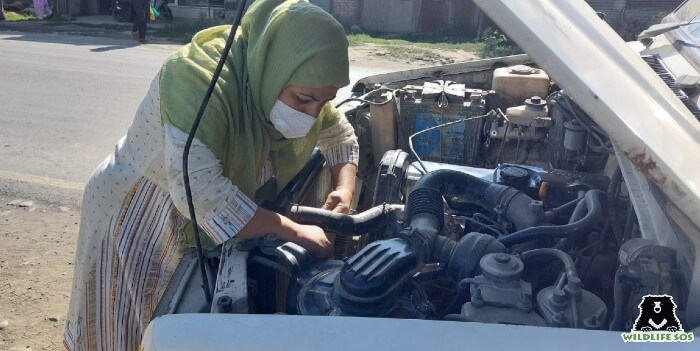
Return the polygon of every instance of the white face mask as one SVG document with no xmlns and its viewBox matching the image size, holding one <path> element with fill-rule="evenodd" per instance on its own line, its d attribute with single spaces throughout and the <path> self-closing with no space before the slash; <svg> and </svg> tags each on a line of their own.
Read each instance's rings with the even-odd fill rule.
<svg viewBox="0 0 700 351">
<path fill-rule="evenodd" d="M 270 116 L 270 121 L 274 126 L 284 137 L 289 139 L 302 137 L 307 135 L 317 119 L 305 113 L 296 110 L 288 106 L 278 99 L 271 109 Z"/>
</svg>

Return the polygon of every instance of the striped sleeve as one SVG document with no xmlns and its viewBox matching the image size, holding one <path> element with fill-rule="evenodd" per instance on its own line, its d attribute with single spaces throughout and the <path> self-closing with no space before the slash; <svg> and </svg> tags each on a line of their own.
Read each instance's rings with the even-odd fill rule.
<svg viewBox="0 0 700 351">
<path fill-rule="evenodd" d="M 257 209 L 257 205 L 243 193 L 228 178 L 223 175 L 221 163 L 214 153 L 195 137 L 190 150 L 189 163 L 190 186 L 194 195 L 193 200 L 198 223 L 206 232 L 216 244 L 220 244 L 232 238 L 250 221 Z M 189 213 L 184 185 L 181 159 L 188 135 L 172 125 L 165 124 L 165 155 L 168 178 L 169 192 L 173 202 L 180 212 L 189 218 Z"/>
<path fill-rule="evenodd" d="M 323 153 L 330 167 L 334 166 L 341 163 L 350 163 L 358 165 L 359 155 L 359 147 L 354 129 L 346 119 L 342 118 L 339 123 L 332 126 L 321 131 L 317 144 L 317 146 Z"/>
<path fill-rule="evenodd" d="M 252 218 L 258 206 L 252 200 L 240 192 L 237 192 L 233 199 L 232 203 L 223 210 L 202 225 L 203 229 L 207 232 L 216 244 L 221 244 L 231 238 L 243 228 L 248 221 Z"/>
</svg>

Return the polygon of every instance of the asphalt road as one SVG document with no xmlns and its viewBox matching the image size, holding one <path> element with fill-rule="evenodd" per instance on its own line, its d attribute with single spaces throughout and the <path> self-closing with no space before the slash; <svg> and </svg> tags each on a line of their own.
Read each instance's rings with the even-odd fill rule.
<svg viewBox="0 0 700 351">
<path fill-rule="evenodd" d="M 78 205 L 83 185 L 96 165 L 111 152 L 116 141 L 125 133 L 142 98 L 163 60 L 180 46 L 154 44 L 134 46 L 130 40 L 109 38 L 60 34 L 0 32 L 0 147 L 0 194 L 70 205 Z M 387 71 L 364 67 L 351 67 L 351 81 Z M 349 94 L 349 87 L 339 93 L 339 99 Z"/>
</svg>

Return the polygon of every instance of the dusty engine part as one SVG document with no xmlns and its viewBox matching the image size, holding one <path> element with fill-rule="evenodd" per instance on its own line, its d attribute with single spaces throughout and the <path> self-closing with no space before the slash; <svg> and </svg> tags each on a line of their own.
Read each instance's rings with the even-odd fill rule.
<svg viewBox="0 0 700 351">
<path fill-rule="evenodd" d="M 619 251 L 619 267 L 615 277 L 614 294 L 615 306 L 613 319 L 610 325 L 611 330 L 629 330 L 633 325 L 636 318 L 639 314 L 639 309 L 637 303 L 630 303 L 630 301 L 641 301 L 643 296 L 651 294 L 658 295 L 666 294 L 678 296 L 673 281 L 672 270 L 676 263 L 676 251 L 672 248 L 661 246 L 649 240 L 639 238 L 635 238 L 624 243 Z"/>
<path fill-rule="evenodd" d="M 495 119 L 491 122 L 489 134 L 489 137 L 493 139 L 513 139 L 525 141 L 530 141 L 541 140 L 547 137 L 548 130 L 552 125 L 552 121 L 548 114 L 548 109 L 544 100 L 537 95 L 525 100 L 525 105 L 511 107 L 507 109 L 505 118 Z"/>
<path fill-rule="evenodd" d="M 552 95 L 548 102 L 550 106 L 550 113 L 553 123 L 548 144 L 547 158 L 551 167 L 559 169 L 598 173 L 604 168 L 608 158 L 610 146 L 606 136 L 595 124 L 572 100 L 565 92 L 561 91 Z"/>
<path fill-rule="evenodd" d="M 547 96 L 550 84 L 549 76 L 542 70 L 538 68 L 534 68 L 524 65 L 518 65 L 514 66 L 498 68 L 494 71 L 492 85 L 492 89 L 505 94 L 510 97 L 518 103 L 521 104 L 527 99 L 533 96 Z"/>
<path fill-rule="evenodd" d="M 483 274 L 471 279 L 471 301 L 464 304 L 461 310 L 461 320 L 465 321 L 489 323 L 499 323 L 542 326 L 546 325 L 544 320 L 532 310 L 532 291 L 531 284 L 520 279 L 524 265 L 522 261 L 516 257 L 505 253 L 497 253 L 484 256 L 479 263 Z"/>
<path fill-rule="evenodd" d="M 559 206 L 577 198 L 580 192 L 595 189 L 603 191 L 607 190 L 610 180 L 607 176 L 596 174 L 542 168 L 530 166 L 509 164 L 502 164 L 495 170 L 494 179 L 496 183 L 513 187 L 523 192 L 532 198 L 544 201 L 547 208 Z"/>
<path fill-rule="evenodd" d="M 435 82 L 426 82 L 421 89 L 412 94 L 403 96 L 399 103 L 399 148 L 409 150 L 409 137 L 413 134 L 442 124 L 485 115 L 486 111 L 483 91 L 466 89 L 465 85 L 447 81 L 437 81 Z M 481 165 L 479 152 L 482 134 L 483 119 L 475 119 L 428 131 L 415 136 L 413 140 L 414 149 L 419 157 L 424 160 L 467 165 Z"/>
<path fill-rule="evenodd" d="M 599 329 L 603 328 L 606 321 L 607 313 L 607 308 L 604 302 L 591 292 L 582 289 L 581 281 L 577 278 L 570 278 L 566 285 L 562 289 L 560 285 L 548 287 L 541 290 L 537 296 L 537 306 L 540 313 L 546 320 L 548 325 L 558 327 L 567 327 L 591 329 Z"/>
</svg>

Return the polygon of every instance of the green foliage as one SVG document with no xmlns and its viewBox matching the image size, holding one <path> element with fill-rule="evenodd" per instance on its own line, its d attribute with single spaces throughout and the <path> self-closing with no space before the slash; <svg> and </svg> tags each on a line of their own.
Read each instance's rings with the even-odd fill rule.
<svg viewBox="0 0 700 351">
<path fill-rule="evenodd" d="M 192 39 L 193 35 L 202 30 L 207 28 L 224 24 L 228 24 L 228 21 L 224 19 L 206 19 L 206 12 L 201 12 L 199 19 L 195 22 L 191 22 L 175 23 L 168 25 L 161 29 L 156 31 L 155 35 L 168 38 L 183 44 L 189 43 Z"/>
<path fill-rule="evenodd" d="M 392 36 L 362 33 L 363 34 L 350 34 L 347 36 L 350 46 L 357 46 L 366 44 L 387 45 L 407 45 L 427 49 L 460 50 L 474 52 L 481 50 L 482 44 L 464 37 L 452 36 L 416 35 L 408 35 Z"/>
<path fill-rule="evenodd" d="M 483 45 L 479 55 L 483 58 L 497 57 L 514 55 L 523 53 L 521 49 L 513 42 L 508 39 L 505 35 L 489 27 L 484 32 L 480 40 Z"/>
</svg>

